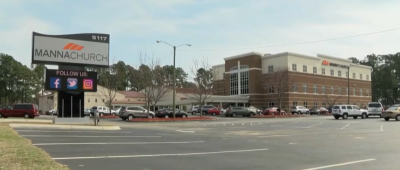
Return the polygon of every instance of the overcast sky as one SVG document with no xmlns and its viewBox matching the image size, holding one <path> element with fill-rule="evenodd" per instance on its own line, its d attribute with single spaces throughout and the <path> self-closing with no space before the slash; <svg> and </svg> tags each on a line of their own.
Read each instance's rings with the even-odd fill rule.
<svg viewBox="0 0 400 170">
<path fill-rule="evenodd" d="M 253 51 L 265 53 L 278 53 L 287 51 L 309 55 L 324 54 L 343 58 L 354 57 L 361 59 L 368 54 L 386 54 L 399 52 L 400 30 L 350 38 L 306 44 L 271 47 L 275 45 L 296 43 L 335 38 L 400 28 L 400 1 L 388 0 L 256 0 L 128 0 L 0 0 L 0 52 L 11 55 L 17 60 L 26 65 L 31 64 L 31 47 L 33 31 L 45 34 L 100 33 L 110 33 L 110 56 L 135 66 L 139 65 L 138 55 L 140 51 L 145 51 L 161 59 L 162 64 L 172 64 L 172 48 L 164 44 L 157 44 L 155 40 L 162 40 L 174 45 L 190 43 L 193 47 L 181 47 L 177 52 L 177 66 L 182 67 L 188 71 L 193 59 L 204 57 L 208 58 L 211 65 L 222 64 L 225 57 Z"/>
</svg>

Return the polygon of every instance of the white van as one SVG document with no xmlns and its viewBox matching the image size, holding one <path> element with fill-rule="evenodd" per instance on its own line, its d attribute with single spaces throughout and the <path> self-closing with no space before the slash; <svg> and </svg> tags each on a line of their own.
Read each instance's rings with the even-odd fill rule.
<svg viewBox="0 0 400 170">
<path fill-rule="evenodd" d="M 382 117 L 382 113 L 384 110 L 384 109 L 381 103 L 379 102 L 369 102 L 367 106 L 367 108 L 369 116 L 378 116 Z"/>
<path fill-rule="evenodd" d="M 360 118 L 364 119 L 368 117 L 368 113 L 367 110 L 361 109 L 358 106 L 354 105 L 335 105 L 332 109 L 332 115 L 333 115 L 335 119 L 339 119 L 341 116 L 343 119 L 347 119 L 349 116 L 355 118 L 353 119 L 357 119 L 358 117 L 362 117 Z"/>
</svg>

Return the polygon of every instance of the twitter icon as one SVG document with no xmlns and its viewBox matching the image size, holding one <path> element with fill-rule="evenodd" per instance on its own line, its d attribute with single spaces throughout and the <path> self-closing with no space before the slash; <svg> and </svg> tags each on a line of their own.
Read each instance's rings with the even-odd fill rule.
<svg viewBox="0 0 400 170">
<path fill-rule="evenodd" d="M 77 89 L 78 82 L 76 81 L 79 81 L 75 78 L 68 78 L 67 81 L 67 89 Z"/>
</svg>

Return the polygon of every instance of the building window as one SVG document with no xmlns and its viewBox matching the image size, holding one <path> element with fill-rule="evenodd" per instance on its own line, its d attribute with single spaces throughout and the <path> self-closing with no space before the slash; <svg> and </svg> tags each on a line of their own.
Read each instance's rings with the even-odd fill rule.
<svg viewBox="0 0 400 170">
<path fill-rule="evenodd" d="M 268 93 L 272 94 L 273 92 L 274 94 L 274 88 L 272 87 L 268 87 Z"/>
<path fill-rule="evenodd" d="M 292 64 L 292 71 L 297 71 L 297 65 L 296 64 Z"/>
<path fill-rule="evenodd" d="M 305 65 L 303 65 L 303 72 L 306 73 L 307 73 L 307 66 Z"/>
<path fill-rule="evenodd" d="M 341 71 L 339 69 L 338 73 L 338 77 L 341 77 Z"/>
<path fill-rule="evenodd" d="M 241 93 L 239 94 L 249 94 L 249 71 L 244 71 L 240 73 L 240 77 L 241 81 L 240 79 L 241 87 L 240 91 Z"/>
<path fill-rule="evenodd" d="M 360 74 L 360 80 L 364 79 L 363 78 L 362 74 Z"/>
<path fill-rule="evenodd" d="M 316 102 L 314 102 L 314 107 L 317 108 L 318 107 L 318 103 Z"/>
<path fill-rule="evenodd" d="M 307 101 L 306 103 L 305 101 L 303 106 L 307 108 Z"/>
<path fill-rule="evenodd" d="M 238 73 L 231 73 L 230 76 L 230 95 L 238 95 Z"/>
<path fill-rule="evenodd" d="M 350 73 L 346 72 L 346 78 L 348 78 L 349 74 Z"/>
<path fill-rule="evenodd" d="M 90 98 L 88 98 L 88 103 L 90 103 Z"/>
<path fill-rule="evenodd" d="M 292 106 L 297 106 L 297 101 L 296 101 L 292 103 L 294 105 Z"/>
<path fill-rule="evenodd" d="M 356 96 L 356 90 L 357 89 L 353 88 L 353 95 Z"/>
<path fill-rule="evenodd" d="M 322 103 L 322 107 L 326 108 L 326 103 Z"/>
<path fill-rule="evenodd" d="M 369 90 L 367 88 L 366 92 L 366 96 L 369 96 Z"/>
<path fill-rule="evenodd" d="M 334 76 L 334 70 L 332 68 L 330 71 L 330 75 L 333 76 Z"/>
<path fill-rule="evenodd" d="M 364 90 L 360 89 L 360 96 L 363 96 L 363 91 Z"/>
<path fill-rule="evenodd" d="M 269 102 L 268 105 L 270 107 L 274 107 L 274 102 Z"/>
<path fill-rule="evenodd" d="M 297 83 L 293 83 L 293 87 L 291 88 L 293 88 L 293 92 L 297 92 Z"/>
<path fill-rule="evenodd" d="M 353 79 L 357 78 L 356 77 L 356 74 L 354 72 L 353 74 Z"/>
<path fill-rule="evenodd" d="M 103 104 L 105 101 L 105 99 L 102 99 Z"/>
<path fill-rule="evenodd" d="M 313 67 L 313 73 L 316 74 L 317 74 L 317 67 Z"/>
<path fill-rule="evenodd" d="M 325 94 L 325 86 L 322 86 L 322 94 Z"/>
<path fill-rule="evenodd" d="M 97 103 L 97 97 L 95 100 L 95 103 Z"/>
<path fill-rule="evenodd" d="M 304 84 L 303 87 L 304 93 L 307 93 L 307 84 Z"/>
<path fill-rule="evenodd" d="M 325 68 L 321 68 L 321 74 L 324 75 L 325 75 Z"/>
<path fill-rule="evenodd" d="M 317 93 L 317 85 L 314 85 L 314 93 Z"/>
<path fill-rule="evenodd" d="M 331 94 L 334 94 L 334 88 L 335 87 L 331 86 Z"/>
<path fill-rule="evenodd" d="M 273 71 L 273 66 L 271 65 L 272 66 L 268 66 L 268 73 L 272 73 Z"/>
<path fill-rule="evenodd" d="M 369 81 L 369 75 L 366 75 L 366 80 Z"/>
</svg>

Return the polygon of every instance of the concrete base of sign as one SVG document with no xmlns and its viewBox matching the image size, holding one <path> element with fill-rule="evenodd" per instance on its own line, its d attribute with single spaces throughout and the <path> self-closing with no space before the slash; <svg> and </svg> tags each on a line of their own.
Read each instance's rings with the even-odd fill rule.
<svg viewBox="0 0 400 170">
<path fill-rule="evenodd" d="M 77 117 L 69 118 L 61 118 L 57 117 L 53 119 L 53 124 L 88 124 L 92 123 L 93 124 L 92 120 L 91 122 L 89 118 L 90 117 L 75 118 Z"/>
</svg>

